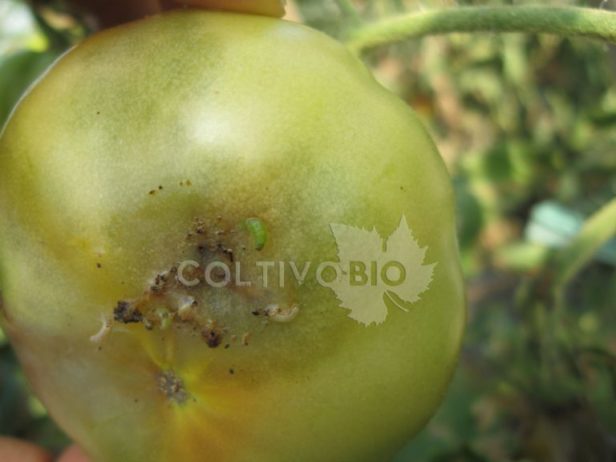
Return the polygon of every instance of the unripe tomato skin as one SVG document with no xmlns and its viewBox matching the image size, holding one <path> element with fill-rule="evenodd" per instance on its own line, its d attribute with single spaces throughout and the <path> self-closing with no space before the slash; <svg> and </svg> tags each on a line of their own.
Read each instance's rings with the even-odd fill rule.
<svg viewBox="0 0 616 462">
<path fill-rule="evenodd" d="M 368 71 L 338 43 L 312 29 L 271 18 L 184 10 L 104 31 L 72 49 L 34 86 L 15 111 L 0 139 L 0 286 L 3 298 L 0 318 L 37 393 L 59 424 L 99 462 L 184 461 L 386 461 L 426 422 L 441 401 L 457 360 L 465 319 L 465 305 L 456 244 L 452 192 L 446 171 L 435 147 L 411 110 L 375 82 Z M 188 321 L 149 330 L 140 323 L 117 323 L 104 339 L 91 340 L 122 301 L 148 299 L 148 307 L 159 309 L 151 280 L 178 262 L 194 256 L 200 234 L 221 235 L 217 250 L 228 237 L 238 258 L 249 264 L 258 261 L 337 261 L 337 248 L 330 225 L 340 223 L 390 236 L 405 216 L 416 239 L 426 250 L 425 263 L 436 264 L 429 288 L 405 311 L 390 308 L 385 322 L 365 326 L 351 319 L 332 291 L 309 280 L 305 285 L 254 293 L 197 289 L 220 327 L 220 345 L 203 335 L 208 328 Z M 273 302 L 299 305 L 302 311 L 289 323 L 268 322 L 250 311 Z M 242 225 L 256 216 L 267 230 L 267 241 L 259 251 L 250 247 L 251 235 Z"/>
</svg>

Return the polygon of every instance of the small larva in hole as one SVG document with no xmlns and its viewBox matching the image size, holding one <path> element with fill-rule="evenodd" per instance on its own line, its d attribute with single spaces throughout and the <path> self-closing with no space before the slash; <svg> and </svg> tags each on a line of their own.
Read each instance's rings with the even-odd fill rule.
<svg viewBox="0 0 616 462">
<path fill-rule="evenodd" d="M 277 304 L 270 304 L 263 310 L 269 319 L 275 322 L 286 323 L 291 321 L 296 318 L 299 313 L 300 307 L 296 304 L 294 304 L 284 308 L 282 308 Z"/>
</svg>

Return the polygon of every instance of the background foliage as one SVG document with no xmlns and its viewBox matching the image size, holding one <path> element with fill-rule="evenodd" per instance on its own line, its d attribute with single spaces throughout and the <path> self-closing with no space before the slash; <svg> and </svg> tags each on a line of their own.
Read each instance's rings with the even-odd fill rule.
<svg viewBox="0 0 616 462">
<path fill-rule="evenodd" d="M 461 363 L 443 406 L 427 428 L 403 450 L 395 462 L 450 461 L 616 461 L 616 241 L 608 242 L 567 288 L 563 302 L 557 303 L 546 288 L 549 257 L 575 235 L 587 217 L 616 195 L 616 48 L 594 42 L 512 34 L 456 34 L 382 48 L 365 57 L 378 80 L 412 105 L 433 135 L 450 170 L 457 193 L 460 244 L 468 287 L 470 318 Z M 18 0 L 0 0 L 0 125 L 24 90 L 58 55 L 93 28 L 88 18 L 74 16 L 61 1 L 51 1 L 35 11 Z M 47 417 L 44 408 L 31 396 L 8 343 L 0 331 L 0 434 L 17 435 L 58 450 L 67 440 Z M 290 19 L 301 20 L 342 40 L 359 18 L 344 14 L 339 2 L 326 0 L 297 0 L 289 5 Z M 389 15 L 426 8 L 464 5 L 521 4 L 530 2 L 469 1 L 359 0 L 354 3 L 361 21 L 372 21 Z M 570 4 L 616 9 L 616 1 L 552 1 L 555 5 Z"/>
</svg>

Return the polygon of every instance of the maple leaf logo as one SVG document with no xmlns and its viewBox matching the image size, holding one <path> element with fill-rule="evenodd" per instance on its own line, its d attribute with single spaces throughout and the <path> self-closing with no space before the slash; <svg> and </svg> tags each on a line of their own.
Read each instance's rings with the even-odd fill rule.
<svg viewBox="0 0 616 462">
<path fill-rule="evenodd" d="M 436 263 L 423 265 L 427 247 L 420 248 L 411 231 L 403 215 L 399 225 L 385 242 L 374 228 L 370 230 L 339 224 L 330 225 L 337 244 L 339 263 L 341 270 L 341 275 L 327 286 L 335 292 L 341 307 L 350 310 L 349 317 L 364 325 L 379 324 L 385 321 L 388 313 L 388 304 L 408 312 L 408 305 L 419 300 L 419 295 L 429 288 Z"/>
</svg>

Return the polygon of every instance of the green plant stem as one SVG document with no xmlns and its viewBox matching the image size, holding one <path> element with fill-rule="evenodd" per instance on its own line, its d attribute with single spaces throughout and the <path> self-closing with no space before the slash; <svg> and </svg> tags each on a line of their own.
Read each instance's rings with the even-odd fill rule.
<svg viewBox="0 0 616 462">
<path fill-rule="evenodd" d="M 498 7 L 460 7 L 409 14 L 391 18 L 359 28 L 350 34 L 347 44 L 350 49 L 358 54 L 366 50 L 379 46 L 432 35 L 460 32 L 507 32 L 546 33 L 569 37 L 587 37 L 616 43 L 616 12 L 589 8 L 545 6 L 500 6 Z"/>
<path fill-rule="evenodd" d="M 616 235 L 616 196 L 586 220 L 581 230 L 567 246 L 555 253 L 550 263 L 549 270 L 553 276 L 552 281 L 553 310 L 551 314 L 552 320 L 551 329 L 561 345 L 561 351 L 571 368 L 572 372 L 580 374 L 577 364 L 576 352 L 569 347 L 575 343 L 571 338 L 571 332 L 564 323 L 565 315 L 565 295 L 567 286 L 583 267 L 591 261 L 597 250 Z"/>
<path fill-rule="evenodd" d="M 561 292 L 576 275 L 593 257 L 599 248 L 616 235 L 616 197 L 611 200 L 588 219 L 586 221 L 580 231 L 572 241 L 555 255 L 552 264 L 554 275 L 553 281 L 555 290 Z"/>
</svg>

